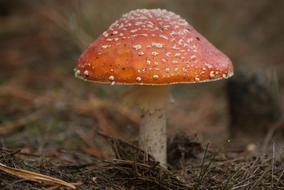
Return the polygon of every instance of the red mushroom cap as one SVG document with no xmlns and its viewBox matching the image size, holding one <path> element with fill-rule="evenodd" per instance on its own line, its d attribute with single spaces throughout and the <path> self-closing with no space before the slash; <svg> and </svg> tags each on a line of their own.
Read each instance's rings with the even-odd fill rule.
<svg viewBox="0 0 284 190">
<path fill-rule="evenodd" d="M 166 10 L 156 9 L 149 10 L 144 9 L 132 11 L 124 15 L 117 21 L 84 51 L 80 57 L 75 72 L 76 77 L 90 81 L 115 84 L 163 85 L 181 83 L 194 83 L 217 80 L 233 76 L 233 67 L 230 59 L 210 43 L 187 22 L 179 16 L 172 12 Z"/>
</svg>

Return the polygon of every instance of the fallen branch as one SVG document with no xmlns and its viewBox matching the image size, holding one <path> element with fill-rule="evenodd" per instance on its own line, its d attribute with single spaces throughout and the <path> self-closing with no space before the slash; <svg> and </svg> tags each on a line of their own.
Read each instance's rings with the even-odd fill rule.
<svg viewBox="0 0 284 190">
<path fill-rule="evenodd" d="M 0 135 L 5 135 L 19 129 L 23 127 L 29 123 L 34 121 L 38 119 L 43 115 L 44 111 L 40 110 L 39 110 L 27 116 L 24 116 L 15 120 L 11 121 L 7 121 L 0 124 Z"/>
</svg>

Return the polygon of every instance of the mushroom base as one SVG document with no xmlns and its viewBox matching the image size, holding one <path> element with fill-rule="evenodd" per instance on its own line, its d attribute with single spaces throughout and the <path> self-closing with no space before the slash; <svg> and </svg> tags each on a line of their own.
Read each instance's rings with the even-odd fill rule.
<svg viewBox="0 0 284 190">
<path fill-rule="evenodd" d="M 167 144 L 166 121 L 166 108 L 168 104 L 169 100 L 169 90 L 167 86 L 142 86 L 136 87 L 135 92 L 136 103 L 138 103 L 140 107 L 141 111 L 141 120 L 139 136 L 139 145 L 141 149 L 152 155 L 155 159 L 161 163 L 161 165 L 166 165 L 167 161 Z"/>
</svg>

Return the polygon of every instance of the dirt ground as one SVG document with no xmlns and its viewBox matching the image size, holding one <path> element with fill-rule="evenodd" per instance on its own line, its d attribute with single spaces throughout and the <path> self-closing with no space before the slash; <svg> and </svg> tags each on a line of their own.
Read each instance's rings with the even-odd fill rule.
<svg viewBox="0 0 284 190">
<path fill-rule="evenodd" d="M 73 68 L 83 48 L 91 41 L 90 36 L 80 30 L 70 31 L 65 17 L 75 8 L 64 1 L 56 2 L 43 1 L 39 3 L 20 1 L 0 1 L 0 122 L 0 189 L 70 189 L 62 184 L 37 180 L 28 180 L 22 176 L 4 172 L 2 165 L 34 172 L 63 180 L 79 189 L 229 189 L 284 189 L 284 156 L 283 135 L 284 123 L 282 117 L 284 80 L 282 73 L 284 69 L 280 51 L 284 45 L 280 37 L 268 45 L 267 56 L 275 58 L 270 67 L 276 68 L 278 80 L 277 105 L 280 109 L 277 119 L 265 121 L 266 132 L 255 137 L 251 134 L 234 137 L 230 136 L 231 116 L 227 81 L 221 81 L 211 84 L 171 86 L 171 90 L 175 101 L 168 109 L 168 169 L 159 166 L 154 160 L 146 161 L 144 152 L 136 147 L 139 124 L 139 111 L 125 104 L 124 97 L 129 87 L 90 84 L 74 78 Z M 239 48 L 237 52 L 215 37 L 212 30 L 212 36 L 227 52 L 231 53 L 237 69 L 262 67 L 262 65 L 246 64 L 242 62 L 259 63 L 260 55 L 253 53 L 242 60 L 235 58 L 248 49 L 239 45 L 236 38 L 230 42 Z M 112 18 L 105 17 L 103 13 L 99 17 L 105 22 L 92 21 L 99 29 L 90 29 L 95 34 L 93 38 L 112 22 Z M 253 129 L 253 133 L 258 133 L 260 120 L 255 113 L 256 118 L 249 124 Z M 138 1 L 137 6 L 147 5 L 155 7 L 161 1 Z M 273 20 L 262 23 L 256 22 L 255 29 L 261 30 L 262 25 L 272 22 L 273 27 L 278 21 Z M 187 3 L 178 0 L 174 9 L 181 9 L 181 13 L 186 16 L 181 7 Z M 255 9 L 271 8 L 262 1 Z M 269 12 L 275 20 L 280 15 Z M 97 6 L 105 7 L 109 1 Z M 77 19 L 76 15 L 71 15 L 69 19 Z M 279 24 L 279 35 L 283 31 Z M 271 34 L 277 34 L 271 27 Z M 270 35 L 270 41 L 277 35 Z M 199 17 L 192 15 L 198 22 Z M 207 30 L 201 24 L 200 29 Z M 263 50 L 257 50 L 262 55 Z M 220 4 L 216 1 L 217 9 Z M 75 28 L 80 26 L 75 23 Z M 255 36 L 257 42 L 259 36 Z M 278 46 L 273 45 L 277 42 Z"/>
</svg>

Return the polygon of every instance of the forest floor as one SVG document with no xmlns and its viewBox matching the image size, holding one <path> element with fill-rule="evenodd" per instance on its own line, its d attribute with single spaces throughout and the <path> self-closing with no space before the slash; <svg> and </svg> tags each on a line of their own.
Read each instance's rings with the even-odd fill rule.
<svg viewBox="0 0 284 190">
<path fill-rule="evenodd" d="M 0 189 L 28 189 L 66 189 L 75 187 L 79 189 L 222 189 L 284 189 L 284 148 L 278 141 L 274 141 L 271 134 L 263 137 L 263 141 L 257 143 L 253 142 L 246 144 L 242 143 L 241 139 L 229 139 L 228 134 L 228 115 L 224 83 L 219 81 L 217 85 L 201 85 L 195 88 L 185 85 L 173 86 L 172 91 L 176 101 L 169 107 L 168 136 L 168 169 L 161 167 L 154 161 L 145 161 L 143 152 L 136 147 L 139 122 L 139 114 L 137 110 L 125 105 L 124 94 L 127 88 L 102 85 L 89 84 L 74 78 L 73 68 L 80 53 L 79 49 L 44 17 L 22 7 L 13 12 L 1 16 L 0 29 L 0 54 L 1 60 L 0 85 Z"/>
</svg>

